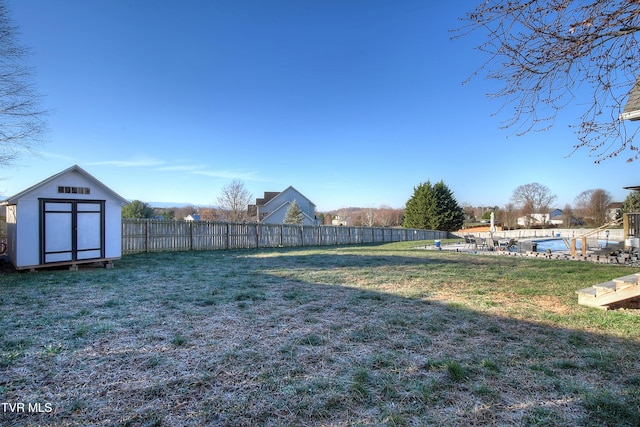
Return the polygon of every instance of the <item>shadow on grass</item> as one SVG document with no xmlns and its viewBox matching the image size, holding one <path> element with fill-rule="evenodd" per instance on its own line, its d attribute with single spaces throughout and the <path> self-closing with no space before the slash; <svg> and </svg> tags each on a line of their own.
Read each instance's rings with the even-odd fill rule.
<svg viewBox="0 0 640 427">
<path fill-rule="evenodd" d="M 490 304 L 476 306 L 474 300 L 440 298 L 442 286 L 462 276 L 472 289 L 483 274 L 482 267 L 492 271 L 528 265 L 525 261 L 361 247 L 146 254 L 126 257 L 113 269 L 7 275 L 0 285 L 0 401 L 51 404 L 52 413 L 1 413 L 0 425 L 287 425 L 639 425 L 640 370 L 638 341 L 589 331 L 571 318 L 553 325 L 521 319 Z M 639 325 L 632 315 L 566 308 L 601 320 Z M 511 302 L 496 298 L 497 302 L 508 306 Z M 578 270 L 575 281 L 585 280 Z"/>
</svg>

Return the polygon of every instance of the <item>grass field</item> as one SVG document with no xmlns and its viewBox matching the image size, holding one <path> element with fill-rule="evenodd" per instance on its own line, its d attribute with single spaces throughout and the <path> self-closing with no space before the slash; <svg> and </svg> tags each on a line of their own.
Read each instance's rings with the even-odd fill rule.
<svg viewBox="0 0 640 427">
<path fill-rule="evenodd" d="M 572 426 L 640 426 L 640 316 L 637 309 L 605 311 L 577 306 L 576 290 L 637 271 L 627 267 L 419 250 L 416 241 L 372 246 L 142 254 L 123 257 L 113 269 L 86 269 L 78 272 L 58 271 L 0 275 L 0 426 L 459 426 L 463 425 Z"/>
</svg>

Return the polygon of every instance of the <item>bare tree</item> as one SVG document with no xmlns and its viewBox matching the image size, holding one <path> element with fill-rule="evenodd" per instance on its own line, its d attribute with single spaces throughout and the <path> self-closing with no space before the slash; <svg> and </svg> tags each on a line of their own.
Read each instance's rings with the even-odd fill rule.
<svg viewBox="0 0 640 427">
<path fill-rule="evenodd" d="M 593 194 L 591 198 L 591 203 L 592 215 L 594 219 L 596 226 L 600 226 L 610 222 L 614 219 L 609 216 L 609 205 L 612 203 L 613 199 L 611 195 L 608 191 L 601 189 L 596 189 Z"/>
<path fill-rule="evenodd" d="M 234 180 L 222 188 L 221 193 L 217 200 L 219 208 L 223 211 L 224 219 L 228 221 L 237 222 L 242 222 L 248 220 L 248 213 L 247 208 L 252 199 L 252 195 L 246 188 L 243 182 L 239 180 Z"/>
<path fill-rule="evenodd" d="M 533 213 L 536 213 L 536 209 L 535 209 L 532 200 L 526 200 L 519 210 L 520 216 L 524 218 L 524 226 L 527 228 L 531 227 L 534 221 Z"/>
<path fill-rule="evenodd" d="M 552 194 L 550 188 L 538 183 L 530 183 L 517 187 L 512 194 L 512 202 L 520 209 L 527 207 L 531 212 L 529 213 L 541 213 L 549 209 L 551 205 L 557 199 L 556 195 Z"/>
<path fill-rule="evenodd" d="M 560 110 L 569 105 L 584 105 L 583 114 L 571 125 L 576 131 L 579 141 L 573 149 L 587 148 L 598 162 L 630 150 L 630 161 L 637 159 L 640 154 L 633 140 L 640 128 L 632 124 L 628 134 L 625 123 L 619 119 L 624 100 L 640 74 L 640 47 L 636 35 L 640 28 L 640 7 L 637 0 L 603 0 L 586 2 L 575 0 L 494 0 L 484 1 L 462 19 L 467 23 L 458 29 L 456 37 L 480 33 L 486 40 L 477 48 L 490 58 L 473 74 L 486 73 L 488 78 L 500 81 L 505 86 L 489 96 L 501 98 L 504 102 L 501 109 L 513 105 L 513 114 L 504 127 L 514 127 L 517 134 L 549 129 L 554 123 Z M 589 88 L 580 94 L 579 88 Z"/>
<path fill-rule="evenodd" d="M 470 205 L 466 204 L 468 205 L 463 206 L 463 211 L 467 220 L 472 221 L 474 221 L 476 217 L 475 214 L 475 208 Z"/>
<path fill-rule="evenodd" d="M 574 223 L 573 219 L 574 211 L 570 204 L 566 204 L 563 210 L 563 226 L 567 228 L 571 227 L 575 224 Z"/>
<path fill-rule="evenodd" d="M 362 223 L 363 226 L 372 227 L 375 225 L 377 218 L 377 214 L 376 209 L 372 207 L 368 207 L 363 210 L 361 215 Z"/>
<path fill-rule="evenodd" d="M 0 0 L 0 166 L 9 166 L 14 164 L 17 159 L 26 152 L 34 152 L 35 148 L 41 144 L 46 127 L 44 119 L 45 112 L 40 107 L 40 98 L 33 84 L 34 73 L 32 69 L 26 65 L 28 50 L 17 42 L 18 28 L 12 24 L 6 3 Z"/>
<path fill-rule="evenodd" d="M 206 221 L 215 221 L 219 219 L 220 215 L 217 209 L 215 208 L 201 208 L 200 210 L 199 208 L 200 214 L 200 219 Z"/>
<path fill-rule="evenodd" d="M 593 190 L 586 190 L 581 193 L 577 196 L 575 198 L 573 203 L 575 212 L 581 219 L 588 219 L 589 213 L 589 201 Z"/>
<path fill-rule="evenodd" d="M 386 227 L 402 224 L 402 214 L 398 209 L 394 209 L 387 205 L 381 205 L 376 212 L 376 222 L 379 226 Z"/>
<path fill-rule="evenodd" d="M 607 208 L 612 200 L 612 196 L 608 191 L 601 189 L 592 189 L 584 191 L 578 195 L 574 201 L 574 205 L 581 216 L 590 222 L 593 226 L 600 226 L 608 222 L 609 222 Z"/>
<path fill-rule="evenodd" d="M 507 203 L 503 209 L 498 210 L 498 220 L 508 229 L 513 229 L 517 224 L 517 217 L 516 210 L 513 203 Z"/>
</svg>

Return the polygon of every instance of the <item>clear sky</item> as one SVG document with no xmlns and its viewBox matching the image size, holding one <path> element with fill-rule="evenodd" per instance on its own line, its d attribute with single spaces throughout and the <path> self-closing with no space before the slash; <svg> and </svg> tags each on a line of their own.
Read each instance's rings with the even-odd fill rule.
<svg viewBox="0 0 640 427">
<path fill-rule="evenodd" d="M 36 69 L 36 86 L 44 96 L 50 130 L 39 157 L 24 156 L 15 167 L 1 170 L 0 193 L 8 197 L 76 163 L 124 197 L 133 200 L 214 205 L 222 187 L 237 178 L 256 196 L 293 186 L 314 202 L 320 212 L 349 206 L 402 208 L 419 182 L 444 180 L 460 204 L 504 206 L 518 185 L 536 182 L 546 185 L 557 195 L 560 208 L 586 189 L 604 188 L 619 202 L 629 193 L 621 187 L 640 184 L 637 162 L 628 164 L 623 157 L 595 165 L 586 150 L 569 156 L 577 140 L 568 124 L 580 111 L 569 105 L 552 130 L 519 137 L 499 128 L 506 117 L 492 115 L 501 105 L 485 96 L 497 86 L 481 77 L 461 85 L 486 58 L 473 49 L 481 39 L 452 40 L 450 30 L 460 27 L 459 19 L 479 1 L 369 0 L 93 0 L 7 0 L 14 21 L 21 29 L 20 41 L 32 50 L 31 65 Z"/>
</svg>

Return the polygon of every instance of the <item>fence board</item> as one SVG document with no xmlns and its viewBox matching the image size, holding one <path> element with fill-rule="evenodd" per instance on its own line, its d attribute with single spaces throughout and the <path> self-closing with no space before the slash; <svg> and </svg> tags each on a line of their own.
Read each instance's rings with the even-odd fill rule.
<svg viewBox="0 0 640 427">
<path fill-rule="evenodd" d="M 281 227 L 276 224 L 260 224 L 259 230 L 260 236 L 258 240 L 260 247 L 278 247 L 282 246 L 282 234 Z"/>
<path fill-rule="evenodd" d="M 122 224 L 122 248 L 123 254 L 142 252 L 233 249 L 279 247 L 289 247 L 375 243 L 411 240 L 442 239 L 447 237 L 449 233 L 441 231 L 370 227 L 318 226 L 303 226 L 284 224 L 240 223 L 227 223 L 200 221 L 146 220 L 123 219 Z"/>
</svg>

